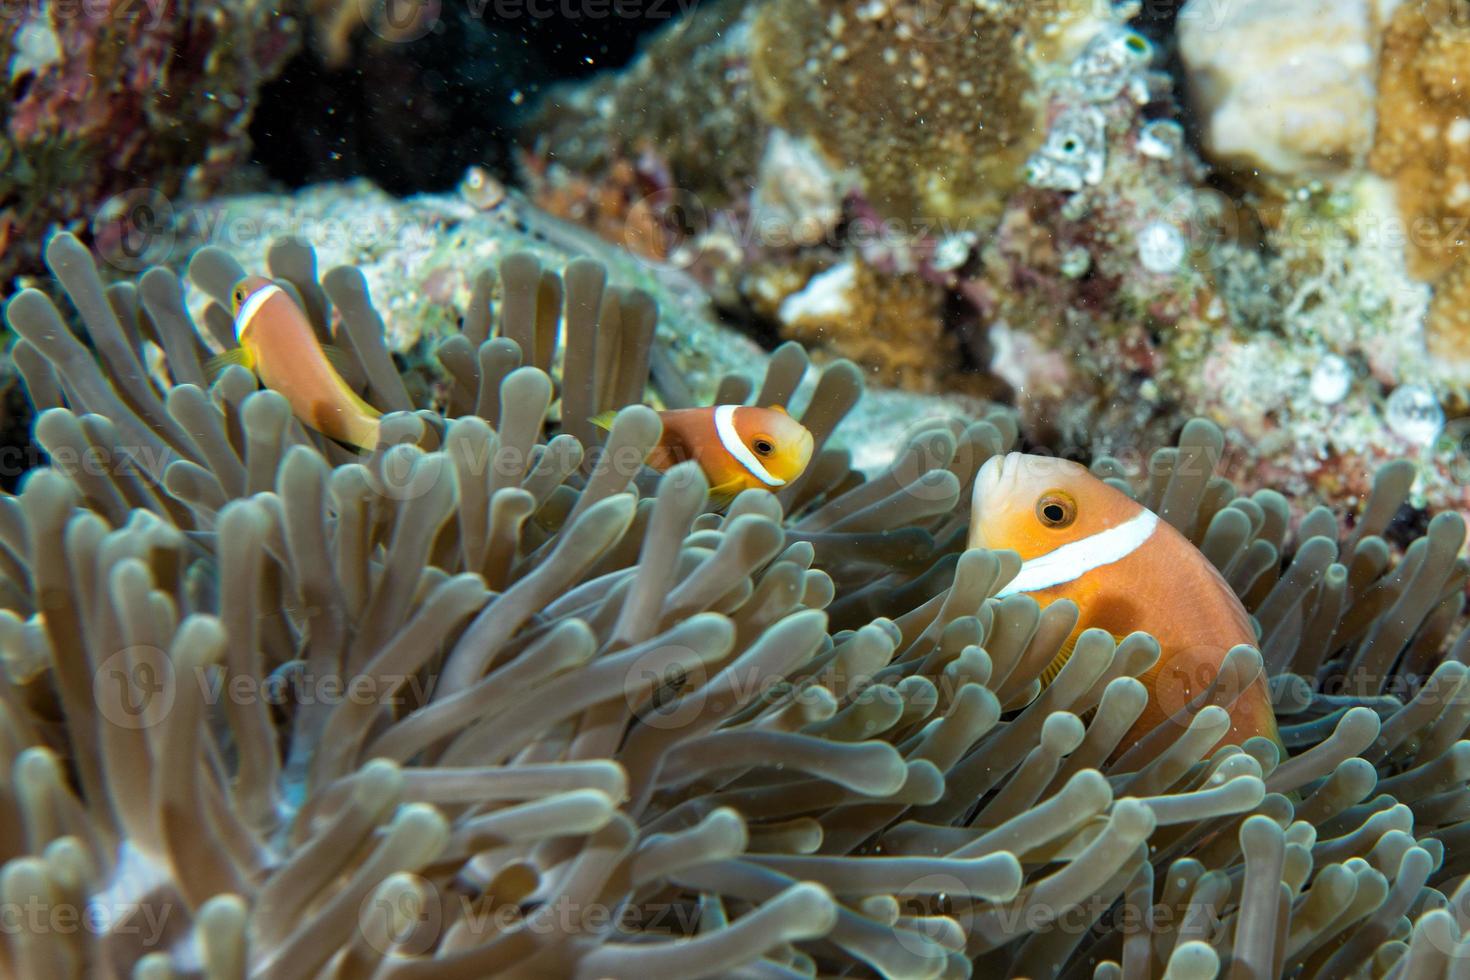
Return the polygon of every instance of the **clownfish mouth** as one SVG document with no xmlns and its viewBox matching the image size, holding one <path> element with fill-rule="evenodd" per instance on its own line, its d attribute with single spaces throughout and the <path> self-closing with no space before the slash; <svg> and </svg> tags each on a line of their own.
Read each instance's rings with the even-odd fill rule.
<svg viewBox="0 0 1470 980">
<path fill-rule="evenodd" d="M 1048 465 L 1049 460 L 1028 455 L 1018 452 L 1012 452 L 1001 456 L 993 456 L 983 464 L 976 478 L 972 499 L 971 547 L 995 547 L 995 543 L 986 539 L 985 528 L 987 522 L 984 518 L 1012 500 L 1022 473 L 1031 467 Z"/>
<path fill-rule="evenodd" d="M 814 436 L 809 430 L 802 428 L 800 436 L 800 440 L 795 454 L 800 466 L 799 472 L 809 464 L 814 452 Z"/>
<path fill-rule="evenodd" d="M 996 500 L 1001 498 L 1000 487 L 1003 478 L 1004 462 L 1006 457 L 993 456 L 983 464 L 976 477 L 972 497 L 971 524 L 968 543 L 969 547 L 993 548 L 993 542 L 987 539 L 983 517 Z"/>
</svg>

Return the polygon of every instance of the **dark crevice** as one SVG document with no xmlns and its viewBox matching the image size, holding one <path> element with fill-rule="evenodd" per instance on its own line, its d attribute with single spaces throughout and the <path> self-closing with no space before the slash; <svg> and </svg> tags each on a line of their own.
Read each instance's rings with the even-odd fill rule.
<svg viewBox="0 0 1470 980">
<path fill-rule="evenodd" d="M 516 125 L 546 85 L 621 67 L 635 55 L 643 36 L 666 25 L 688 1 L 609 2 L 607 16 L 569 16 L 587 5 L 568 5 L 549 0 L 486 0 L 482 3 L 442 5 L 439 23 L 422 38 L 409 42 L 387 42 L 362 29 L 354 36 L 347 65 L 335 69 L 309 44 L 263 92 L 250 129 L 255 161 L 270 179 L 291 189 L 318 182 L 366 177 L 396 196 L 452 188 L 471 164 L 486 165 L 503 180 L 513 176 L 512 148 Z"/>
</svg>

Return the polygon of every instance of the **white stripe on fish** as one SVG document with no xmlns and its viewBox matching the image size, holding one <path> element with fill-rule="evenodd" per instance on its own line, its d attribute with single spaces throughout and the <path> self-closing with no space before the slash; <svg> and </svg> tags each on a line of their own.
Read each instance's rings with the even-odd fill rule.
<svg viewBox="0 0 1470 980">
<path fill-rule="evenodd" d="M 1045 554 L 1024 562 L 1017 576 L 997 594 L 998 598 L 1020 593 L 1037 591 L 1073 581 L 1090 571 L 1116 562 L 1128 556 L 1152 536 L 1158 524 L 1158 517 L 1152 512 L 1144 508 L 1137 515 L 1121 524 L 1079 540 L 1063 545 Z"/>
</svg>

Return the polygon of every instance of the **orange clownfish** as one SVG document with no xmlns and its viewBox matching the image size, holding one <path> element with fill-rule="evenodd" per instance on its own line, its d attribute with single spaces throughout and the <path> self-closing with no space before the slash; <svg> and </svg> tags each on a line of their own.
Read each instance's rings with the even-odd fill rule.
<svg viewBox="0 0 1470 980">
<path fill-rule="evenodd" d="M 262 384 L 284 396 L 296 417 L 309 427 L 333 439 L 361 448 L 375 447 L 381 414 L 353 391 L 331 363 L 331 351 L 322 347 L 303 311 L 282 288 L 264 277 L 250 276 L 239 281 L 232 291 L 235 331 L 239 347 L 210 360 L 211 372 L 236 363 L 254 372 Z"/>
<path fill-rule="evenodd" d="M 711 497 L 718 501 L 727 500 L 749 488 L 777 491 L 804 472 L 815 449 L 812 433 L 778 406 L 766 408 L 728 405 L 659 412 L 663 428 L 661 439 L 646 461 L 650 467 L 661 472 L 687 460 L 697 461 L 709 482 Z M 590 420 L 601 428 L 609 428 L 614 413 L 609 412 Z"/>
<path fill-rule="evenodd" d="M 1060 598 L 1072 599 L 1081 611 L 1076 629 L 1042 679 L 1049 683 L 1070 655 L 1077 636 L 1087 628 L 1101 628 L 1120 638 L 1134 631 L 1147 631 L 1160 643 L 1160 660 L 1140 678 L 1149 692 L 1148 706 L 1119 746 L 1125 748 L 1174 715 L 1214 680 L 1225 654 L 1237 644 L 1258 645 L 1252 620 L 1219 572 L 1190 541 L 1148 509 L 1071 461 L 1013 453 L 986 461 L 976 480 L 968 546 L 1017 551 L 1023 561 L 1019 573 L 998 595 L 1030 594 L 1043 606 Z M 1259 675 L 1227 708 L 1232 725 L 1219 744 L 1238 744 L 1255 735 L 1280 740 L 1265 678 Z"/>
</svg>

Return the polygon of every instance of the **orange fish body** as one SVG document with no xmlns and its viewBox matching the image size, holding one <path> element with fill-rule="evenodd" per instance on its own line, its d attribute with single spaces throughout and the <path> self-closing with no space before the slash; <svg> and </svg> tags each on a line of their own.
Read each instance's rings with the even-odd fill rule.
<svg viewBox="0 0 1470 980">
<path fill-rule="evenodd" d="M 682 461 L 696 460 L 709 481 L 711 498 L 728 499 L 747 489 L 779 490 L 802 473 L 811 459 L 814 443 L 811 432 L 780 408 L 726 405 L 659 412 L 663 428 L 662 438 L 646 462 L 653 468 L 662 472 Z"/>
<path fill-rule="evenodd" d="M 1146 631 L 1158 639 L 1160 660 L 1140 678 L 1149 692 L 1149 703 L 1120 746 L 1120 752 L 1175 714 L 1216 679 L 1224 655 L 1235 645 L 1258 645 L 1252 621 L 1223 577 L 1186 537 L 1128 496 L 1100 481 L 1076 462 L 1014 453 L 987 461 L 976 480 L 969 546 L 1015 550 L 1023 560 L 1021 572 L 1000 594 L 1027 593 L 1044 606 L 1062 597 L 1076 602 L 1081 615 L 1070 641 L 1087 628 L 1101 628 L 1120 638 L 1135 631 Z M 1227 706 L 1232 725 L 1220 744 L 1238 744 L 1258 734 L 1281 743 L 1264 676 L 1259 676 Z M 1044 678 L 1049 681 L 1061 664 L 1055 664 Z"/>
<path fill-rule="evenodd" d="M 221 361 L 241 364 L 255 372 L 262 384 L 284 396 L 298 420 L 330 438 L 362 448 L 373 448 L 377 441 L 380 413 L 355 393 L 332 365 L 306 317 L 290 295 L 268 279 L 252 276 L 238 282 L 233 293 L 236 335 L 240 349 L 222 356 Z"/>
</svg>

